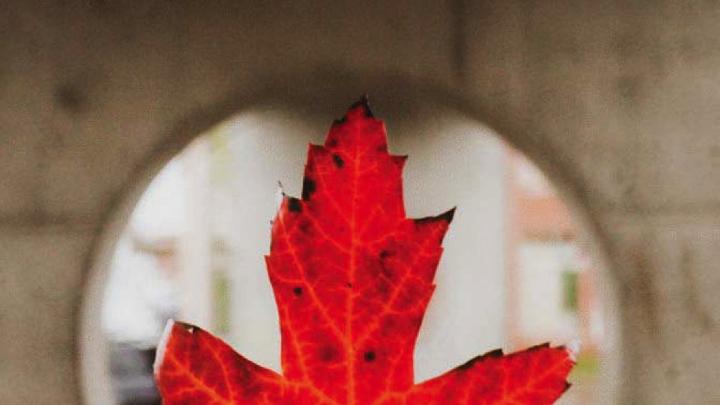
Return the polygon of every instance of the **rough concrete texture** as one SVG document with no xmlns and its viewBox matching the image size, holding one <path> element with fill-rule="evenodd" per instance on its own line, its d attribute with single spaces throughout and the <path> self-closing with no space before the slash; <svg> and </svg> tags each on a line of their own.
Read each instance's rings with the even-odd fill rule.
<svg viewBox="0 0 720 405">
<path fill-rule="evenodd" d="M 32 404 L 77 403 L 77 389 L 72 389 L 80 383 L 76 370 L 75 340 L 77 303 L 82 293 L 82 269 L 86 264 L 87 249 L 92 240 L 90 231 L 62 226 L 33 226 L 28 228 L 4 227 L 0 237 L 0 262 L 2 266 L 0 281 L 2 288 L 2 310 L 0 314 L 0 398 L 4 404 Z"/>
<path fill-rule="evenodd" d="M 364 4 L 343 1 L 285 2 L 133 2 L 87 1 L 41 2 L 16 0 L 0 3 L 0 304 L 0 403 L 12 405 L 81 403 L 76 344 L 82 292 L 103 228 L 134 185 L 147 181 L 159 164 L 209 125 L 258 102 L 272 100 L 325 110 L 332 117 L 359 94 L 369 92 L 379 107 L 425 98 L 444 104 L 492 127 L 536 161 L 573 202 L 606 254 L 611 274 L 618 280 L 622 330 L 621 404 L 715 404 L 719 400 L 720 284 L 720 113 L 720 5 L 714 2 L 628 1 L 405 1 Z"/>
</svg>

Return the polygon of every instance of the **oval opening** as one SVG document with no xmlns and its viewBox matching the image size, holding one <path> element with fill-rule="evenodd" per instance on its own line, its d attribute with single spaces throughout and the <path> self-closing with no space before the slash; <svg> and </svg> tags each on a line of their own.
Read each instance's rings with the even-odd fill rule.
<svg viewBox="0 0 720 405">
<path fill-rule="evenodd" d="M 611 404 L 617 334 L 611 287 L 589 233 L 582 229 L 543 173 L 527 158 L 477 122 L 450 110 L 419 113 L 423 120 L 386 117 L 391 152 L 410 155 L 404 178 L 405 200 L 409 217 L 435 215 L 457 205 L 457 214 L 444 244 L 445 250 L 436 278 L 437 289 L 426 315 L 415 352 L 416 381 L 422 381 L 450 369 L 476 355 L 498 348 L 511 351 L 547 341 L 557 344 L 580 342 L 579 363 L 571 378 L 573 385 L 560 404 Z M 299 196 L 307 142 L 322 143 L 329 119 L 315 121 L 281 110 L 257 109 L 244 112 L 202 134 L 166 165 L 145 191 L 117 239 L 101 294 L 101 327 L 107 357 L 101 361 L 110 382 L 110 389 L 100 390 L 91 403 L 119 404 L 160 404 L 151 374 L 154 349 L 168 317 L 202 326 L 224 339 L 243 355 L 264 366 L 280 371 L 280 341 L 277 312 L 262 258 L 269 250 L 270 223 L 277 206 L 278 180 L 287 194 Z"/>
</svg>

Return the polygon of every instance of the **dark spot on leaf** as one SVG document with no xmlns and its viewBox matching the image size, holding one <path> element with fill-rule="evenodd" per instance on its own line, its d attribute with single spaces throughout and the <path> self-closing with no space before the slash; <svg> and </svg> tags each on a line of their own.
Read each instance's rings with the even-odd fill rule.
<svg viewBox="0 0 720 405">
<path fill-rule="evenodd" d="M 336 167 L 341 168 L 344 166 L 344 160 L 337 154 L 333 154 L 332 157 L 333 157 L 333 161 L 336 166 Z"/>
<path fill-rule="evenodd" d="M 373 362 L 376 358 L 376 353 L 373 351 L 368 351 L 364 353 L 364 360 L 367 362 Z"/>
<path fill-rule="evenodd" d="M 380 266 L 381 273 L 389 280 L 393 280 L 395 276 L 395 271 L 392 267 L 387 265 L 384 261 L 381 261 Z"/>
<path fill-rule="evenodd" d="M 304 290 L 300 287 L 295 287 L 293 290 L 294 295 L 299 297 L 300 296 L 302 295 L 303 291 Z"/>
<path fill-rule="evenodd" d="M 335 138 L 330 138 L 326 143 L 326 145 L 325 146 L 329 148 L 335 148 L 338 144 L 338 140 Z M 341 123 L 336 120 L 333 125 L 337 125 Z"/>
<path fill-rule="evenodd" d="M 298 213 L 302 211 L 302 207 L 300 202 L 299 199 L 292 197 L 288 199 L 288 207 L 289 211 Z"/>
<path fill-rule="evenodd" d="M 353 284 L 349 282 L 346 283 L 347 288 L 352 288 L 353 286 Z"/>
<path fill-rule="evenodd" d="M 308 221 L 301 221 L 298 226 L 298 228 L 301 233 L 306 234 L 310 233 L 311 227 L 311 223 Z"/>
<path fill-rule="evenodd" d="M 338 352 L 336 348 L 330 345 L 325 345 L 320 348 L 319 353 L 319 357 L 321 361 L 326 362 L 330 362 L 336 359 L 338 355 Z"/>
<path fill-rule="evenodd" d="M 381 250 L 379 254 L 379 258 L 381 259 L 385 259 L 393 255 L 394 253 L 390 251 L 386 250 Z"/>
<path fill-rule="evenodd" d="M 305 177 L 303 181 L 302 195 L 302 199 L 308 201 L 316 190 L 316 184 L 314 180 L 308 177 Z"/>
</svg>

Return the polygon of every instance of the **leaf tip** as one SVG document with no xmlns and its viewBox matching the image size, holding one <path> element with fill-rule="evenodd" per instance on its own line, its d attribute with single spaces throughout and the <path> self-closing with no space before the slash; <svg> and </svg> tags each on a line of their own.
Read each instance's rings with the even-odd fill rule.
<svg viewBox="0 0 720 405">
<path fill-rule="evenodd" d="M 451 223 L 454 217 L 456 210 L 457 207 L 454 207 L 449 210 L 441 214 L 436 217 L 435 218 L 439 220 L 443 220 L 447 222 L 448 224 Z"/>
<path fill-rule="evenodd" d="M 490 351 L 480 357 L 495 358 L 503 357 L 504 355 L 504 353 L 502 349 L 497 349 Z"/>
<path fill-rule="evenodd" d="M 414 219 L 415 224 L 434 223 L 439 221 L 443 221 L 450 225 L 455 215 L 456 207 L 453 208 L 439 215 L 419 218 Z"/>
<path fill-rule="evenodd" d="M 361 110 L 363 117 L 374 119 L 375 117 L 370 107 L 368 97 L 365 93 L 361 98 L 350 106 L 345 114 L 342 118 L 333 121 L 333 126 L 337 126 L 343 124 L 348 121 L 348 116 Z"/>
<path fill-rule="evenodd" d="M 369 102 L 368 96 L 367 94 L 363 94 L 363 96 L 348 109 L 352 110 L 360 108 L 362 109 L 366 117 L 370 118 L 374 118 L 374 115 L 370 107 Z"/>
</svg>

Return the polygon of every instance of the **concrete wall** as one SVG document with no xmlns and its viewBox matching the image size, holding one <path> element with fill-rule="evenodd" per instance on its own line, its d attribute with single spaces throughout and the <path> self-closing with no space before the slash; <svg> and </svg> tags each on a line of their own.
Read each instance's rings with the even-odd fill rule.
<svg viewBox="0 0 720 405">
<path fill-rule="evenodd" d="M 720 285 L 720 127 L 720 5 L 713 2 L 573 2 L 569 1 L 437 2 L 404 1 L 366 5 L 355 2 L 146 2 L 74 1 L 47 3 L 17 0 L 0 3 L 0 349 L 0 402 L 11 405 L 81 403 L 78 350 L 82 299 L 84 286 L 99 262 L 133 199 L 164 160 L 208 126 L 259 101 L 274 99 L 335 116 L 357 95 L 368 92 L 380 112 L 427 99 L 451 107 L 491 126 L 535 160 L 575 204 L 605 254 L 617 284 L 622 325 L 622 404 L 710 403 L 719 397 Z"/>
</svg>

